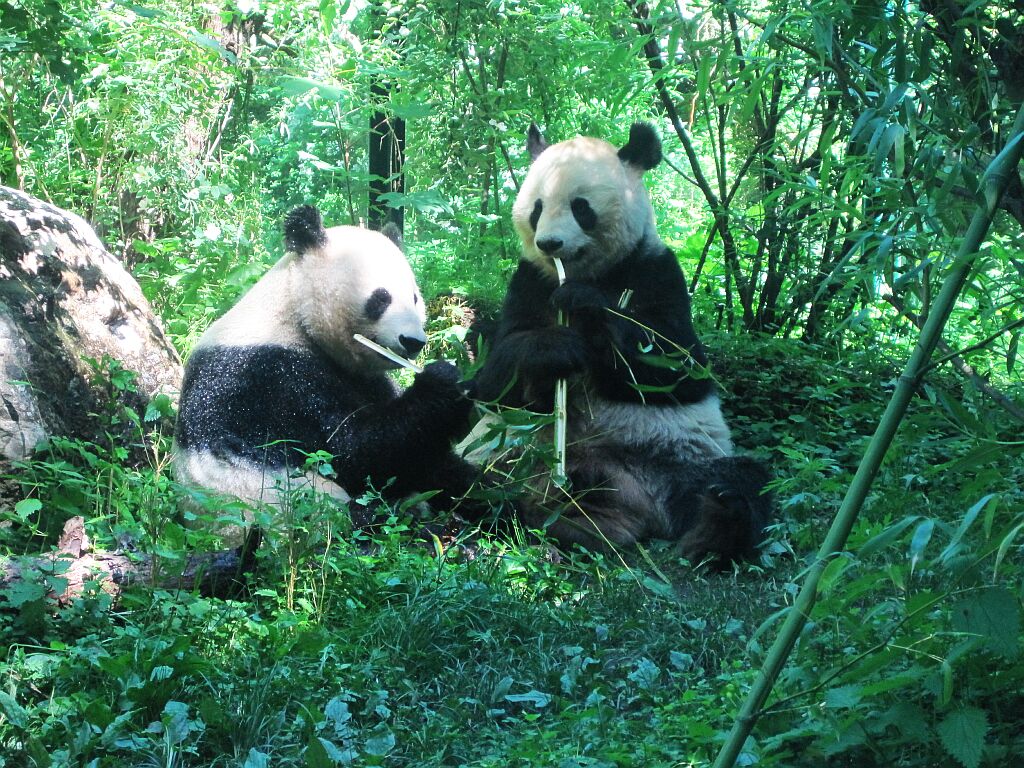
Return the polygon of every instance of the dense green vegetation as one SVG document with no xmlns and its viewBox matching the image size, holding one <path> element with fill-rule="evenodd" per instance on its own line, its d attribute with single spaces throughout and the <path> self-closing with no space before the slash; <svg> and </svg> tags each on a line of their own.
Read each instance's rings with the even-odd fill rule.
<svg viewBox="0 0 1024 768">
<path fill-rule="evenodd" d="M 378 114 L 405 128 L 404 186 L 376 199 L 405 215 L 406 244 L 426 296 L 437 296 L 432 350 L 457 351 L 464 307 L 493 312 L 519 253 L 508 211 L 526 167 L 524 128 L 534 120 L 554 139 L 585 133 L 621 141 L 634 118 L 655 121 L 670 159 L 648 178 L 663 238 L 675 249 L 692 284 L 697 323 L 710 347 L 738 443 L 773 462 L 780 515 L 760 561 L 721 574 L 691 567 L 664 545 L 616 556 L 551 558 L 548 550 L 503 534 L 444 551 L 416 539 L 406 509 L 385 510 L 378 530 L 352 531 L 344 511 L 295 502 L 292 517 L 271 529 L 247 588 L 230 601 L 181 591 L 131 591 L 115 604 L 102 591 L 59 608 L 46 598 L 50 573 L 0 592 L 0 766 L 264 765 L 682 766 L 712 761 L 857 465 L 977 202 L 977 189 L 1024 96 L 1024 28 L 1018 3 L 794 3 L 460 2 L 373 4 L 244 0 L 222 4 L 0 0 L 0 181 L 84 215 L 133 270 L 184 356 L 203 329 L 281 254 L 279 221 L 292 205 L 316 201 L 329 223 L 359 223 L 371 217 L 370 126 Z M 1021 366 L 1024 188 L 1015 177 L 928 372 L 842 556 L 829 563 L 809 622 L 743 754 L 742 765 L 1001 766 L 1024 753 L 1020 605 L 1024 487 Z M 167 464 L 167 414 L 130 412 L 117 395 L 133 381 L 116 367 L 106 370 L 111 399 L 95 441 L 61 440 L 15 471 L 18 498 L 0 499 L 0 556 L 21 557 L 49 549 L 65 518 L 82 513 L 98 546 L 151 552 L 171 571 L 190 547 L 215 547 L 210 535 L 183 525 Z"/>
</svg>

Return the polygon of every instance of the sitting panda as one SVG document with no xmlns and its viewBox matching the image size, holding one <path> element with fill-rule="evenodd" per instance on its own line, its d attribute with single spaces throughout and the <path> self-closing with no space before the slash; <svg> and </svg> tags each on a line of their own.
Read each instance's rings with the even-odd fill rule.
<svg viewBox="0 0 1024 768">
<path fill-rule="evenodd" d="M 659 239 L 642 175 L 661 161 L 661 144 L 651 125 L 633 124 L 627 144 L 620 149 L 596 138 L 580 137 L 549 146 L 534 125 L 529 129 L 527 147 L 533 163 L 513 205 L 513 222 L 522 242 L 523 256 L 507 290 L 499 325 L 484 363 L 474 381 L 480 400 L 550 412 L 556 379 L 568 378 L 567 473 L 575 498 L 556 517 L 550 507 L 551 494 L 535 486 L 533 500 L 522 506 L 530 523 L 558 518 L 547 528 L 559 541 L 595 548 L 626 545 L 649 537 L 681 541 L 681 552 L 693 562 L 709 557 L 722 561 L 750 556 L 762 539 L 771 504 L 763 489 L 769 478 L 765 466 L 750 458 L 735 456 L 703 348 L 694 330 L 685 279 L 676 257 Z M 560 286 L 553 258 L 561 259 L 567 279 Z M 568 320 L 564 327 L 556 321 L 560 310 Z"/>
<path fill-rule="evenodd" d="M 434 501 L 454 505 L 472 483 L 477 471 L 451 451 L 451 443 L 465 433 L 472 405 L 455 367 L 445 362 L 430 362 L 401 393 L 385 372 L 396 365 L 352 339 L 356 332 L 403 356 L 415 356 L 425 345 L 425 306 L 412 272 L 397 243 L 380 233 L 346 225 L 325 229 L 317 208 L 305 205 L 290 212 L 283 225 L 287 254 L 202 336 L 188 360 L 181 393 L 173 460 L 180 481 L 254 502 L 281 503 L 281 492 L 306 483 L 343 501 L 365 489 L 367 478 L 378 491 L 394 478 L 386 493 L 395 497 L 428 490 L 440 490 Z M 315 473 L 301 473 L 306 454 L 320 450 L 330 452 L 336 477 L 331 481 Z"/>
</svg>

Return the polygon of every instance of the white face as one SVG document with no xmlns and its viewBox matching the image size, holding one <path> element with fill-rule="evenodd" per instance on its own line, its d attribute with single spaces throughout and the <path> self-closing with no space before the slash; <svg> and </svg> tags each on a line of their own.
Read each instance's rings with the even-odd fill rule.
<svg viewBox="0 0 1024 768">
<path fill-rule="evenodd" d="M 654 232 L 654 216 L 642 179 L 642 169 L 620 160 L 615 147 L 604 141 L 587 137 L 580 137 L 549 146 L 534 161 L 513 206 L 513 221 L 522 242 L 524 257 L 554 275 L 553 257 L 561 258 L 567 277 L 585 280 L 600 276 L 617 263 L 647 235 Z"/>
<path fill-rule="evenodd" d="M 396 364 L 353 340 L 353 334 L 359 333 L 406 358 L 415 358 L 426 341 L 424 326 L 426 316 L 425 305 L 405 256 L 393 242 L 379 233 L 357 227 L 342 226 L 326 229 L 327 245 L 302 253 L 293 264 L 295 310 L 306 333 L 326 352 L 342 365 L 360 370 L 393 368 Z"/>
</svg>

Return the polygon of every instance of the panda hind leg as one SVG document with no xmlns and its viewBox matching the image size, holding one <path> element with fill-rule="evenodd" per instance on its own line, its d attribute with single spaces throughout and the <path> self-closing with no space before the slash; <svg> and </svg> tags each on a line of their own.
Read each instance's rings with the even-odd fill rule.
<svg viewBox="0 0 1024 768">
<path fill-rule="evenodd" d="M 772 498 L 764 489 L 771 476 L 763 463 L 749 457 L 732 456 L 715 459 L 707 465 L 706 485 L 699 492 L 696 499 L 690 494 L 691 508 L 688 515 L 690 522 L 681 535 L 678 546 L 680 553 L 694 564 L 708 560 L 719 566 L 751 557 L 764 537 L 764 530 L 771 516 Z"/>
</svg>

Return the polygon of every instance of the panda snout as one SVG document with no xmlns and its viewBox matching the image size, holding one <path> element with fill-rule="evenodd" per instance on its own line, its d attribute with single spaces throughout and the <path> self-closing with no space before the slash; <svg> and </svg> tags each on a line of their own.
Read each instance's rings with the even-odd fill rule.
<svg viewBox="0 0 1024 768">
<path fill-rule="evenodd" d="M 423 348 L 427 340 L 418 338 L 401 335 L 399 337 L 399 342 L 410 357 L 415 357 Z"/>
<path fill-rule="evenodd" d="M 563 245 L 563 240 L 559 238 L 544 238 L 535 240 L 536 247 L 545 254 L 551 255 L 561 249 Z"/>
</svg>

